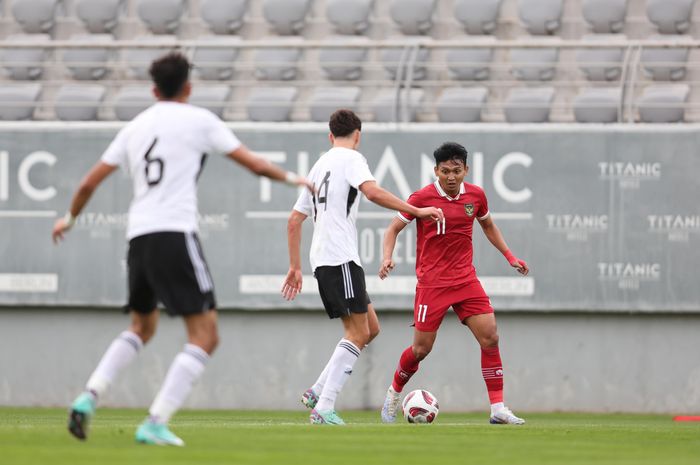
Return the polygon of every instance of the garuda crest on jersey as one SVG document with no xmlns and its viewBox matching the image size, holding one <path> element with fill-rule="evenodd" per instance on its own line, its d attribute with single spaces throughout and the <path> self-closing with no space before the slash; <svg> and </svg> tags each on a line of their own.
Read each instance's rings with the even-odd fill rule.
<svg viewBox="0 0 700 465">
<path fill-rule="evenodd" d="M 469 217 L 473 217 L 474 213 L 474 205 L 472 204 L 464 204 L 464 208 L 465 212 Z"/>
</svg>

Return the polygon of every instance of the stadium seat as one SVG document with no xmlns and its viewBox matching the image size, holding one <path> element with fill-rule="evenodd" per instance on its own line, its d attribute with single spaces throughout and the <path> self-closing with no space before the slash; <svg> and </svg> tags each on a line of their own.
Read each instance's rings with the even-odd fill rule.
<svg viewBox="0 0 700 465">
<path fill-rule="evenodd" d="M 352 110 L 356 110 L 358 105 L 361 91 L 359 87 L 319 87 L 314 90 L 309 100 L 310 120 L 318 122 L 327 122 L 331 114 L 339 108 L 344 108 Z"/>
<path fill-rule="evenodd" d="M 445 88 L 435 103 L 439 122 L 445 122 L 466 123 L 477 122 L 481 120 L 481 112 L 488 96 L 488 89 L 485 87 L 478 87 L 464 88 L 459 87 L 455 88 Z"/>
<path fill-rule="evenodd" d="M 663 34 L 681 34 L 686 32 L 690 29 L 692 12 L 695 0 L 647 0 L 647 6 L 646 10 L 649 20 L 657 27 L 659 32 Z"/>
<path fill-rule="evenodd" d="M 177 30 L 180 24 L 180 20 L 185 11 L 187 4 L 186 0 L 138 0 L 137 7 L 137 13 L 139 17 L 147 26 L 152 33 L 157 34 L 172 34 Z"/>
<path fill-rule="evenodd" d="M 563 11 L 563 0 L 518 0 L 518 12 L 520 19 L 530 34 L 537 35 L 542 35 L 553 34 L 561 27 L 561 19 Z"/>
<path fill-rule="evenodd" d="M 239 53 L 240 38 L 235 37 L 225 38 L 227 44 L 231 43 L 231 47 L 213 47 L 199 46 L 195 48 L 192 56 L 193 68 L 193 74 L 200 79 L 209 80 L 228 80 L 233 77 L 234 65 Z M 214 41 L 221 42 L 221 36 L 204 36 L 197 39 L 201 41 Z"/>
<path fill-rule="evenodd" d="M 581 70 L 589 81 L 612 81 L 620 78 L 622 70 L 622 64 L 624 56 L 624 49 L 620 48 L 584 48 L 576 51 L 576 59 Z M 624 35 L 598 34 L 582 36 L 582 40 L 588 42 L 625 39 Z"/>
<path fill-rule="evenodd" d="M 61 0 L 13 0 L 11 9 L 13 16 L 24 32 L 29 33 L 45 33 L 51 31 L 55 23 L 55 19 Z"/>
<path fill-rule="evenodd" d="M 539 88 L 515 88 L 511 89 L 504 103 L 505 120 L 510 123 L 540 123 L 549 121 L 551 105 L 554 99 L 555 91 L 553 87 L 543 87 Z"/>
<path fill-rule="evenodd" d="M 556 68 L 558 57 L 558 48 L 515 48 L 510 51 L 511 72 L 516 79 L 526 81 L 548 81 L 553 79 L 556 73 Z"/>
<path fill-rule="evenodd" d="M 495 31 L 496 27 L 502 0 L 456 0 L 454 10 L 456 19 L 461 23 L 469 34 L 479 35 L 484 34 L 491 34 Z"/>
<path fill-rule="evenodd" d="M 400 48 L 391 47 L 382 49 L 380 53 L 382 63 L 389 79 L 406 79 L 407 75 L 412 72 L 409 68 L 410 64 L 413 63 L 412 80 L 424 80 L 427 76 L 427 69 L 426 65 L 430 55 L 430 50 L 426 48 L 417 48 L 408 46 Z M 404 70 L 406 74 L 397 76 L 399 69 Z"/>
<path fill-rule="evenodd" d="M 108 33 L 114 30 L 118 23 L 120 17 L 125 11 L 125 4 L 124 0 L 78 0 L 75 7 L 76 16 L 81 20 L 89 32 L 99 34 Z"/>
<path fill-rule="evenodd" d="M 627 6 L 627 0 L 583 0 L 582 7 L 582 13 L 584 18 L 595 33 L 616 33 L 620 32 L 624 29 Z"/>
<path fill-rule="evenodd" d="M 648 47 L 642 49 L 640 61 L 647 76 L 654 80 L 680 80 L 684 78 L 686 74 L 686 66 L 689 54 L 689 48 L 682 47 L 670 48 L 656 48 Z M 651 40 L 677 39 L 681 41 L 689 38 L 685 36 L 665 35 L 656 35 L 649 38 Z"/>
<path fill-rule="evenodd" d="M 124 87 L 117 92 L 114 101 L 114 112 L 117 119 L 123 121 L 128 121 L 132 119 L 155 102 L 155 97 L 150 86 L 144 84 L 140 86 L 128 86 Z"/>
<path fill-rule="evenodd" d="M 202 18 L 213 32 L 217 34 L 234 34 L 244 25 L 244 16 L 248 7 L 249 0 L 204 0 L 200 6 L 200 14 Z"/>
<path fill-rule="evenodd" d="M 257 50 L 255 57 L 255 77 L 260 80 L 291 80 L 296 79 L 298 72 L 297 65 L 302 53 L 301 49 L 295 48 L 265 48 Z"/>
<path fill-rule="evenodd" d="M 154 47 L 128 48 L 123 50 L 123 60 L 127 67 L 132 78 L 144 80 L 149 79 L 148 70 L 152 61 L 174 50 L 176 47 Z M 134 40 L 141 43 L 156 42 L 176 42 L 175 36 L 162 36 L 146 35 L 137 37 Z"/>
<path fill-rule="evenodd" d="M 417 120 L 417 112 L 423 100 L 424 92 L 422 89 L 402 89 L 398 92 L 393 88 L 389 89 L 381 89 L 372 102 L 372 108 L 375 122 L 412 122 Z"/>
<path fill-rule="evenodd" d="M 9 45 L 13 42 L 37 42 L 37 48 L 13 48 L 9 47 L 0 49 L 0 62 L 10 78 L 20 80 L 30 80 L 42 78 L 44 67 L 50 53 L 48 48 L 41 47 L 44 45 L 48 45 L 50 41 L 50 37 L 46 34 L 15 34 L 9 36 L 5 39 L 5 43 Z"/>
<path fill-rule="evenodd" d="M 448 50 L 446 54 L 447 66 L 453 79 L 462 80 L 485 80 L 489 78 L 490 74 L 490 65 L 493 59 L 493 49 L 487 48 L 453 48 Z"/>
<path fill-rule="evenodd" d="M 56 117 L 61 120 L 68 121 L 93 121 L 98 119 L 98 111 L 106 93 L 105 87 L 100 85 L 64 85 L 58 91 L 54 101 L 54 106 Z"/>
<path fill-rule="evenodd" d="M 341 34 L 361 34 L 367 31 L 370 25 L 369 18 L 374 4 L 374 0 L 327 0 L 326 5 L 326 14 L 327 18 L 334 26 L 337 32 Z"/>
<path fill-rule="evenodd" d="M 573 104 L 575 118 L 577 122 L 586 123 L 613 123 L 618 121 L 619 110 L 622 96 L 622 90 L 618 87 L 613 88 L 583 88 L 574 99 Z"/>
<path fill-rule="evenodd" d="M 231 94 L 231 90 L 230 86 L 224 85 L 216 85 L 208 84 L 206 85 L 193 85 L 192 92 L 189 101 L 192 105 L 200 106 L 209 110 L 221 118 L 223 118 L 223 113 Z"/>
<path fill-rule="evenodd" d="M 649 123 L 662 123 L 683 122 L 685 110 L 684 105 L 690 93 L 690 87 L 685 84 L 671 84 L 669 85 L 650 85 L 645 88 L 642 95 L 637 100 L 637 106 L 639 111 L 640 121 Z"/>
<path fill-rule="evenodd" d="M 37 83 L 29 83 L 13 84 L 3 84 L 0 88 L 0 120 L 11 121 L 32 119 L 41 91 L 41 85 Z"/>
<path fill-rule="evenodd" d="M 312 0 L 264 0 L 263 7 L 263 13 L 266 20 L 276 33 L 282 35 L 291 35 L 298 34 L 304 27 L 306 23 L 306 17 L 311 7 Z"/>
<path fill-rule="evenodd" d="M 282 122 L 289 121 L 294 102 L 298 94 L 298 90 L 294 87 L 266 87 L 252 89 L 249 95 L 247 103 L 247 111 L 249 119 L 253 121 Z"/>
<path fill-rule="evenodd" d="M 105 78 L 109 72 L 109 69 L 107 65 L 113 52 L 108 48 L 68 48 L 63 53 L 62 60 L 73 78 L 79 80 L 95 80 Z M 112 35 L 108 34 L 79 34 L 71 37 L 71 41 L 94 44 L 100 42 L 110 43 L 114 40 Z"/>
<path fill-rule="evenodd" d="M 392 19 L 398 26 L 402 33 L 409 35 L 416 35 L 425 34 L 432 28 L 433 22 L 433 15 L 435 11 L 437 0 L 392 0 L 390 7 L 390 14 Z"/>
<path fill-rule="evenodd" d="M 356 47 L 339 48 L 335 47 L 331 48 L 319 48 L 319 63 L 327 78 L 331 80 L 356 80 L 362 78 L 362 67 L 368 56 L 368 48 Z M 364 38 L 352 38 L 352 39 L 345 37 L 338 39 L 332 37 L 326 40 L 329 42 L 340 41 L 343 43 L 368 43 Z"/>
</svg>

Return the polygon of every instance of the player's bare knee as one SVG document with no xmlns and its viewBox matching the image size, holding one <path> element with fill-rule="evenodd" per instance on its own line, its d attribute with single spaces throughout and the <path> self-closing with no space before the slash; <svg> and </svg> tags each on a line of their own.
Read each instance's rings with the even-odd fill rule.
<svg viewBox="0 0 700 465">
<path fill-rule="evenodd" d="M 418 345 L 414 345 L 413 348 L 413 352 L 415 357 L 418 361 L 422 361 L 424 359 L 428 356 L 432 349 L 432 345 L 425 344 L 422 344 Z"/>
<path fill-rule="evenodd" d="M 377 337 L 380 332 L 380 326 L 378 325 L 375 327 L 370 329 L 368 341 L 367 343 L 370 343 L 373 339 Z"/>
<path fill-rule="evenodd" d="M 479 341 L 480 346 L 484 348 L 493 347 L 497 346 L 499 342 L 499 337 L 498 333 L 494 331 L 495 332 L 482 336 Z"/>
<path fill-rule="evenodd" d="M 141 322 L 132 322 L 130 327 L 130 331 L 136 334 L 141 340 L 143 344 L 147 344 L 153 337 L 156 331 L 156 325 L 145 324 Z"/>
</svg>

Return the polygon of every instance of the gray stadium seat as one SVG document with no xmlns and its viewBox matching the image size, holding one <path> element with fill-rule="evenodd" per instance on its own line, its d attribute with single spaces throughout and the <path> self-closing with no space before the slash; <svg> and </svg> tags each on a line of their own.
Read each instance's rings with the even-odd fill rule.
<svg viewBox="0 0 700 465">
<path fill-rule="evenodd" d="M 582 7 L 583 17 L 595 33 L 616 33 L 621 32 L 624 28 L 628 0 L 583 0 Z"/>
<path fill-rule="evenodd" d="M 117 25 L 120 17 L 125 11 L 125 0 L 78 0 L 75 7 L 76 16 L 81 20 L 89 32 L 98 34 L 111 32 Z"/>
<path fill-rule="evenodd" d="M 226 44 L 230 43 L 231 47 L 213 47 L 199 46 L 195 48 L 192 56 L 193 68 L 193 74 L 201 79 L 210 80 L 227 80 L 233 78 L 234 64 L 239 54 L 240 39 L 236 37 L 226 38 Z M 204 36 L 197 39 L 201 41 L 214 41 L 221 42 L 221 36 Z"/>
<path fill-rule="evenodd" d="M 392 0 L 390 7 L 390 14 L 392 19 L 399 27 L 402 33 L 409 35 L 414 35 L 425 34 L 432 28 L 433 22 L 433 16 L 436 6 L 437 0 Z"/>
<path fill-rule="evenodd" d="M 331 80 L 356 80 L 362 77 L 363 64 L 367 59 L 369 48 L 356 47 L 338 48 L 334 47 L 332 48 L 323 48 L 319 49 L 319 63 L 327 78 Z M 344 37 L 340 39 L 331 37 L 325 40 L 329 42 L 340 41 L 347 44 L 356 43 L 369 43 L 363 38 L 352 38 Z"/>
<path fill-rule="evenodd" d="M 129 121 L 153 104 L 156 100 L 149 85 L 144 85 L 138 86 L 127 86 L 119 90 L 114 100 L 114 111 L 117 119 L 123 121 Z"/>
<path fill-rule="evenodd" d="M 339 34 L 362 34 L 370 27 L 369 17 L 373 7 L 374 0 L 327 0 L 326 5 L 326 14 L 327 18 L 334 26 Z"/>
<path fill-rule="evenodd" d="M 410 72 L 407 66 L 413 57 L 415 56 L 412 79 L 415 80 L 424 80 L 427 76 L 427 69 L 426 65 L 429 59 L 430 54 L 430 50 L 426 48 L 421 48 L 416 50 L 410 47 L 398 48 L 391 47 L 382 49 L 380 53 L 381 60 L 389 78 L 393 80 L 397 78 L 397 74 L 400 68 L 406 71 L 406 73 Z M 399 76 L 404 79 L 407 76 Z"/>
<path fill-rule="evenodd" d="M 561 27 L 561 19 L 563 11 L 563 0 L 518 0 L 518 11 L 520 19 L 530 34 L 539 35 L 553 34 Z"/>
<path fill-rule="evenodd" d="M 448 50 L 446 54 L 447 66 L 453 79 L 464 80 L 485 80 L 489 78 L 490 72 L 489 68 L 493 58 L 493 49 L 487 48 L 454 48 Z"/>
<path fill-rule="evenodd" d="M 63 53 L 62 60 L 74 79 L 81 80 L 91 80 L 102 79 L 109 73 L 108 62 L 113 54 L 109 48 L 68 48 Z M 109 34 L 79 34 L 71 37 L 71 41 L 94 44 L 100 42 L 110 43 L 114 40 L 113 36 Z"/>
<path fill-rule="evenodd" d="M 289 121 L 294 101 L 296 100 L 299 91 L 294 87 L 266 87 L 252 89 L 249 95 L 247 103 L 247 111 L 249 119 L 253 121 L 282 122 Z"/>
<path fill-rule="evenodd" d="M 105 87 L 100 85 L 64 85 L 59 89 L 54 101 L 54 107 L 57 119 L 68 121 L 93 121 L 98 119 L 98 111 L 106 93 Z"/>
<path fill-rule="evenodd" d="M 231 94 L 231 88 L 226 85 L 216 85 L 208 84 L 206 85 L 193 85 L 192 92 L 189 101 L 192 105 L 200 106 L 209 110 L 217 115 L 221 118 L 223 118 L 223 113 Z"/>
<path fill-rule="evenodd" d="M 371 104 L 375 122 L 412 122 L 417 120 L 417 112 L 423 100 L 424 92 L 422 89 L 402 89 L 397 93 L 396 89 L 382 89 L 373 100 Z"/>
<path fill-rule="evenodd" d="M 327 122 L 331 114 L 338 109 L 343 108 L 353 110 L 357 109 L 361 91 L 359 87 L 339 87 L 319 87 L 314 90 L 309 102 L 310 117 L 312 121 L 323 122 Z"/>
<path fill-rule="evenodd" d="M 10 121 L 19 120 L 27 120 L 32 118 L 35 109 L 41 93 L 41 86 L 37 83 L 29 84 L 3 84 L 0 88 L 0 120 Z"/>
<path fill-rule="evenodd" d="M 13 16 L 24 32 L 29 33 L 43 33 L 51 31 L 55 23 L 55 19 L 61 0 L 13 0 L 11 9 Z"/>
<path fill-rule="evenodd" d="M 304 27 L 306 23 L 306 18 L 311 6 L 312 0 L 264 0 L 263 7 L 263 13 L 266 20 L 276 33 L 282 35 L 289 35 L 298 34 Z"/>
<path fill-rule="evenodd" d="M 493 57 L 493 49 L 485 48 L 454 48 L 447 51 L 446 55 L 447 67 L 453 79 L 462 80 L 487 80 L 490 76 L 490 67 Z"/>
<path fill-rule="evenodd" d="M 200 14 L 202 18 L 213 32 L 217 34 L 232 34 L 237 32 L 244 24 L 244 16 L 248 7 L 249 0 L 204 0 L 200 6 Z"/>
<path fill-rule="evenodd" d="M 155 47 L 129 48 L 123 50 L 123 60 L 127 67 L 131 76 L 135 79 L 147 80 L 149 78 L 148 70 L 152 61 L 162 56 L 175 49 L 175 47 Z M 176 42 L 175 36 L 162 36 L 146 35 L 137 37 L 134 39 L 140 43 L 157 42 Z"/>
<path fill-rule="evenodd" d="M 589 81 L 610 81 L 619 79 L 622 69 L 622 64 L 624 56 L 624 49 L 620 48 L 586 48 L 576 51 L 576 59 L 581 70 Z M 582 40 L 588 42 L 625 39 L 624 35 L 597 34 L 584 36 Z"/>
<path fill-rule="evenodd" d="M 481 121 L 481 112 L 488 96 L 488 89 L 485 87 L 479 87 L 463 88 L 460 87 L 456 88 L 445 88 L 435 103 L 439 122 L 457 122 L 461 123 L 476 122 Z"/>
<path fill-rule="evenodd" d="M 686 66 L 689 54 L 689 48 L 682 47 L 672 48 L 655 48 L 647 47 L 642 50 L 640 61 L 646 74 L 651 78 L 655 80 L 680 80 L 684 78 L 686 74 Z M 689 38 L 685 36 L 664 35 L 656 35 L 649 38 L 651 40 L 677 39 L 681 41 Z"/>
<path fill-rule="evenodd" d="M 11 47 L 0 49 L 0 62 L 10 78 L 20 80 L 29 80 L 41 78 L 44 70 L 44 66 L 50 53 L 48 48 L 41 47 L 44 45 L 48 45 L 50 41 L 50 37 L 46 34 L 17 34 L 8 36 L 4 42 L 9 45 L 13 42 L 37 42 L 37 48 L 11 48 Z"/>
<path fill-rule="evenodd" d="M 502 0 L 455 0 L 455 17 L 464 27 L 469 34 L 481 35 L 482 34 L 491 34 L 495 31 L 496 27 Z"/>
<path fill-rule="evenodd" d="M 515 48 L 510 50 L 511 71 L 514 77 L 519 80 L 530 81 L 548 81 L 554 79 L 558 57 L 558 48 L 525 48 L 521 49 Z"/>
<path fill-rule="evenodd" d="M 647 6 L 646 10 L 648 18 L 658 29 L 660 33 L 667 34 L 681 34 L 687 32 L 690 27 L 692 21 L 691 17 L 695 0 L 647 0 Z"/>
<path fill-rule="evenodd" d="M 543 87 L 539 88 L 515 88 L 511 89 L 504 103 L 505 120 L 510 123 L 540 123 L 548 121 L 551 108 L 555 93 L 554 88 L 550 87 Z"/>
<path fill-rule="evenodd" d="M 293 48 L 266 48 L 257 50 L 255 57 L 255 77 L 260 80 L 291 80 L 296 79 L 298 72 L 297 65 L 302 53 L 301 49 Z"/>
<path fill-rule="evenodd" d="M 663 123 L 680 122 L 684 120 L 684 105 L 690 93 L 690 89 L 688 85 L 684 84 L 673 84 L 669 85 L 651 85 L 645 88 L 642 95 L 636 101 L 641 121 L 651 123 Z"/>
<path fill-rule="evenodd" d="M 617 122 L 622 95 L 621 89 L 617 87 L 615 88 L 583 88 L 574 99 L 573 104 L 575 118 L 577 122 L 586 123 L 612 123 Z"/>
<path fill-rule="evenodd" d="M 186 0 L 138 0 L 137 7 L 137 13 L 140 19 L 148 26 L 149 30 L 155 34 L 172 34 L 177 30 L 180 24 L 180 20 L 185 11 L 187 4 Z"/>
</svg>

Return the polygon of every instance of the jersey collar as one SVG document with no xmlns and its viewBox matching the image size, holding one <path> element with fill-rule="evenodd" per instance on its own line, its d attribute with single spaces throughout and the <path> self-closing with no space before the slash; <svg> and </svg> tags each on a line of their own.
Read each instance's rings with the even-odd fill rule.
<svg viewBox="0 0 700 465">
<path fill-rule="evenodd" d="M 464 183 L 461 183 L 460 188 L 460 190 L 456 197 L 450 197 L 442 188 L 438 180 L 434 181 L 434 185 L 439 195 L 451 201 L 459 200 L 460 196 L 464 194 L 466 192 L 465 188 Z"/>
</svg>

